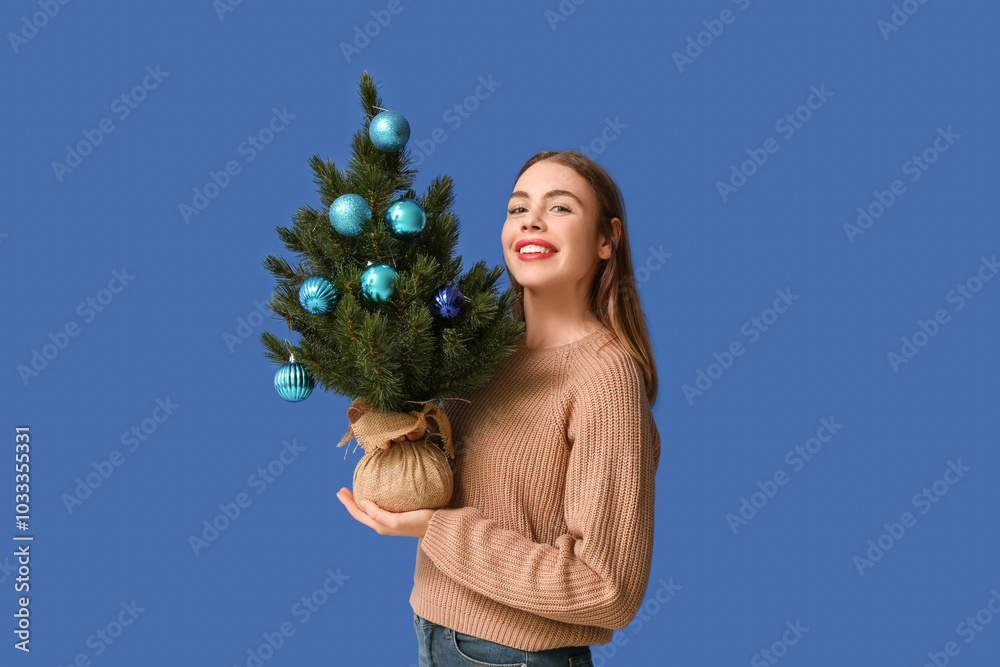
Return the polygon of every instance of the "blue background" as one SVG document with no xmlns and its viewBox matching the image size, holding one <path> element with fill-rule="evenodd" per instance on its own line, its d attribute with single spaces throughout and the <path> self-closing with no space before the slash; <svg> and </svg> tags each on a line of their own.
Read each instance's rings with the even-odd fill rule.
<svg viewBox="0 0 1000 667">
<path fill-rule="evenodd" d="M 48 3 L 17 0 L 2 7 L 4 217 L 0 224 L 3 330 L 3 547 L 0 556 L 3 664 L 70 665 L 80 653 L 94 665 L 239 665 L 286 621 L 296 630 L 264 665 L 416 664 L 410 593 L 417 540 L 379 536 L 353 519 L 333 495 L 350 484 L 360 449 L 334 447 L 346 429 L 347 398 L 320 391 L 299 405 L 279 400 L 259 333 L 294 334 L 263 305 L 275 287 L 259 260 L 269 252 L 290 258 L 274 232 L 302 205 L 319 206 L 307 159 L 315 153 L 346 167 L 352 134 L 362 125 L 357 79 L 368 69 L 387 105 L 408 117 L 419 193 L 440 173 L 454 177 L 464 263 L 503 264 L 499 236 L 517 170 L 536 151 L 586 148 L 625 192 L 632 253 L 659 370 L 660 390 L 654 411 L 664 447 L 657 479 L 655 552 L 644 611 L 612 644 L 594 648 L 595 665 L 764 665 L 766 648 L 788 665 L 923 665 L 954 641 L 950 665 L 996 666 L 1000 650 L 1000 580 L 997 453 L 1000 284 L 985 261 L 1000 253 L 995 198 L 1000 7 L 987 1 L 899 3 L 895 29 L 891 2 L 798 3 L 777 1 L 460 3 L 345 3 L 247 1 L 221 12 L 210 0 L 163 3 Z M 14 438 L 15 426 L 31 427 L 31 654 L 14 650 Z M 242 492 L 252 501 L 197 556 L 189 541 Z M 240 168 L 196 216 L 179 211 L 232 159 Z M 70 172 L 53 167 L 106 117 L 114 127 Z M 949 319 L 903 364 L 888 360 L 941 308 Z M 844 231 L 898 179 L 906 189 L 861 233 Z M 117 449 L 123 462 L 79 503 L 64 500 Z M 330 569 L 342 584 L 304 623 L 294 604 L 322 586 Z M 251 160 L 240 144 L 267 127 L 276 109 L 293 116 Z M 276 459 L 287 441 L 302 449 L 263 489 L 250 476 Z M 843 427 L 802 465 L 785 454 L 812 444 L 824 418 Z M 110 645 L 95 638 L 132 602 L 143 610 Z M 142 84 L 148 68 L 162 72 L 126 117 L 114 101 Z M 724 198 L 717 185 L 742 167 L 750 176 Z M 121 436 L 145 422 L 147 432 L 131 451 Z M 776 289 L 798 297 L 775 320 Z M 913 519 L 899 538 L 886 532 L 907 511 Z M 777 124 L 790 112 L 802 121 L 791 136 Z M 744 354 L 712 367 L 735 340 Z M 744 165 L 772 137 L 766 163 Z M 927 171 L 903 171 L 926 150 Z M 787 622 L 809 628 L 801 638 L 785 633 Z M 961 624 L 980 613 L 980 631 Z M 466 104 L 461 125 L 449 110 Z"/>
</svg>

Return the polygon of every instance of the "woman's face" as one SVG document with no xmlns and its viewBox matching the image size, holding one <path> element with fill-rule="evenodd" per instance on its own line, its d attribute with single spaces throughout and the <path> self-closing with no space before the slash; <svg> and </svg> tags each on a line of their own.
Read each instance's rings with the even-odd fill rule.
<svg viewBox="0 0 1000 667">
<path fill-rule="evenodd" d="M 565 288 L 577 283 L 587 294 L 600 260 L 610 258 L 611 246 L 597 233 L 599 208 L 596 198 L 588 182 L 573 169 L 551 160 L 541 160 L 525 171 L 515 184 L 502 234 L 504 257 L 508 270 L 518 283 L 527 288 L 542 288 L 547 285 Z M 527 239 L 542 239 L 557 250 L 550 254 L 520 254 L 517 247 L 518 242 Z"/>
</svg>

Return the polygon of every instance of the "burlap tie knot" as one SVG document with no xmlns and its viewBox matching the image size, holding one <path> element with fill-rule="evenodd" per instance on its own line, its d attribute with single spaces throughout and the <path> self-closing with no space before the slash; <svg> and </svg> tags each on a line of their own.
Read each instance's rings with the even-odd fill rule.
<svg viewBox="0 0 1000 667">
<path fill-rule="evenodd" d="M 441 407 L 437 403 L 430 401 L 424 402 L 421 409 L 408 412 L 380 411 L 372 409 L 364 398 L 356 398 L 351 404 L 347 411 L 350 426 L 337 447 L 343 446 L 355 437 L 367 454 L 376 449 L 389 449 L 386 443 L 394 438 L 415 431 L 431 430 L 426 438 L 432 443 L 443 448 L 449 458 L 454 458 L 450 423 Z"/>
</svg>

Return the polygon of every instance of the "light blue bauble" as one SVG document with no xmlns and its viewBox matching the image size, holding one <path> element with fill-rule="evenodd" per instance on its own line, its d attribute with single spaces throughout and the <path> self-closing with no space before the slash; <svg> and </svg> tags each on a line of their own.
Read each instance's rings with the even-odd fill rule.
<svg viewBox="0 0 1000 667">
<path fill-rule="evenodd" d="M 392 203 L 388 209 L 384 218 L 384 222 L 390 234 L 398 239 L 410 239 L 415 237 L 423 231 L 426 225 L 426 214 L 420 205 L 413 199 L 403 199 Z"/>
<path fill-rule="evenodd" d="M 339 295 L 330 279 L 324 276 L 318 275 L 307 278 L 301 285 L 299 291 L 299 301 L 303 308 L 314 315 L 325 315 L 334 309 L 339 299 Z"/>
<path fill-rule="evenodd" d="M 396 111 L 382 111 L 373 118 L 369 124 L 369 136 L 372 142 L 379 150 L 389 153 L 398 152 L 404 148 L 410 136 L 410 127 L 405 117 Z"/>
<path fill-rule="evenodd" d="M 390 265 L 380 263 L 369 266 L 361 274 L 361 287 L 364 297 L 374 303 L 383 303 L 393 295 L 398 274 Z"/>
<path fill-rule="evenodd" d="M 334 200 L 329 209 L 329 217 L 331 224 L 337 232 L 345 236 L 359 236 L 363 222 L 372 221 L 371 208 L 367 200 L 359 195 L 353 194 L 345 194 Z"/>
<path fill-rule="evenodd" d="M 289 402 L 295 402 L 302 401 L 310 395 L 315 385 L 315 380 L 302 363 L 294 361 L 294 356 L 291 361 L 281 366 L 275 374 L 274 384 L 277 392 L 282 399 Z"/>
</svg>

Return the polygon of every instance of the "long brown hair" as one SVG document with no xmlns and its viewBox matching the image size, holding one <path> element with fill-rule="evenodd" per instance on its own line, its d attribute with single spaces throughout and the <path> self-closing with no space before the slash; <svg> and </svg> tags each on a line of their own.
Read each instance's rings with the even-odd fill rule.
<svg viewBox="0 0 1000 667">
<path fill-rule="evenodd" d="M 515 181 L 530 167 L 541 160 L 550 160 L 573 169 L 590 184 L 600 208 L 598 219 L 598 233 L 606 235 L 612 242 L 612 253 L 609 259 L 601 260 L 591 290 L 590 311 L 603 325 L 612 331 L 622 345 L 636 361 L 643 372 L 647 397 L 651 406 L 655 403 L 658 390 L 658 379 L 655 361 L 634 277 L 626 220 L 624 200 L 616 183 L 602 167 L 585 155 L 576 151 L 542 151 L 531 157 L 520 170 Z M 512 313 L 519 321 L 524 322 L 523 300 L 524 290 L 509 271 L 512 286 L 519 296 L 513 304 Z M 620 238 L 616 240 L 611 219 L 618 217 L 621 222 Z"/>
</svg>

